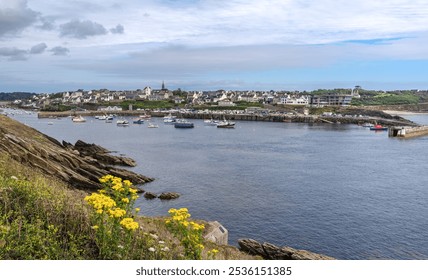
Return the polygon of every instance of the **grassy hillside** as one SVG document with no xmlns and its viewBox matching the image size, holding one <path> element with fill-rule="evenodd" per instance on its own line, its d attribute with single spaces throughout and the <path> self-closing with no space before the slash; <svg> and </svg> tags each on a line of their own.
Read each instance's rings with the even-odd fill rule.
<svg viewBox="0 0 428 280">
<path fill-rule="evenodd" d="M 128 202 L 122 196 L 113 208 L 96 208 L 100 206 L 87 197 L 104 194 L 109 196 L 113 199 L 117 199 L 113 190 L 90 194 L 71 188 L 62 182 L 48 177 L 14 161 L 8 156 L 0 152 L 0 259 L 153 259 L 251 259 L 252 257 L 242 253 L 232 246 L 219 246 L 201 239 L 193 244 L 185 244 L 185 237 L 178 232 L 184 230 L 195 236 L 202 232 L 203 222 L 196 222 L 177 214 L 171 214 L 170 218 L 156 218 L 144 217 L 142 213 L 138 215 L 132 205 L 132 201 L 135 197 L 130 196 Z M 196 225 L 200 231 L 195 231 L 195 226 L 183 228 L 183 225 Z M 121 206 L 126 210 L 118 210 Z M 125 224 L 124 220 L 132 222 Z M 181 222 L 172 225 L 177 220 Z M 123 187 L 127 184 L 124 180 Z"/>
</svg>

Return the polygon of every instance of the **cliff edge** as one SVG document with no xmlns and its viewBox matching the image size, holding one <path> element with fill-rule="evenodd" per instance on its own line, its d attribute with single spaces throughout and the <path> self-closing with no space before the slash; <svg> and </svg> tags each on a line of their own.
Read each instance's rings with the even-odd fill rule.
<svg viewBox="0 0 428 280">
<path fill-rule="evenodd" d="M 44 134 L 19 122 L 2 115 L 0 115 L 0 152 L 5 153 L 18 162 L 64 181 L 74 187 L 82 189 L 97 189 L 101 186 L 98 179 L 105 175 L 109 174 L 129 180 L 135 185 L 141 184 L 152 181 L 152 179 L 125 169 L 115 167 L 114 165 L 135 166 L 135 162 L 132 159 L 110 155 L 107 150 L 99 146 L 78 141 L 75 145 L 65 142 L 61 143 L 55 139 Z"/>
</svg>

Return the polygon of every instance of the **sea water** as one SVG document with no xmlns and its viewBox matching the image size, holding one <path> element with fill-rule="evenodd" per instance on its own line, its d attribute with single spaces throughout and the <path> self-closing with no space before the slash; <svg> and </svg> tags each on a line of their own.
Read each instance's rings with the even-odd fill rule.
<svg viewBox="0 0 428 280">
<path fill-rule="evenodd" d="M 256 122 L 237 122 L 235 129 L 222 129 L 204 125 L 203 120 L 194 120 L 195 129 L 177 129 L 170 125 L 164 125 L 161 118 L 150 121 L 159 124 L 159 129 L 147 128 L 147 124 L 133 125 L 130 117 L 130 127 L 121 127 L 88 117 L 86 123 L 73 123 L 70 118 L 57 119 L 39 119 L 34 115 L 14 115 L 17 119 L 57 139 L 74 143 L 78 139 L 103 146 L 121 155 L 133 157 L 139 165 L 131 170 L 156 179 L 142 187 L 147 191 L 158 193 L 170 191 L 181 193 L 180 199 L 169 201 L 138 199 L 135 206 L 141 208 L 141 215 L 166 216 L 168 209 L 186 207 L 194 218 L 219 221 L 229 232 L 229 243 L 236 246 L 238 238 L 252 238 L 262 242 L 308 250 L 342 259 L 428 259 L 428 175 L 426 161 L 428 157 L 428 137 L 409 139 L 388 138 L 388 132 L 376 132 L 354 125 Z M 428 115 L 406 116 L 410 119 L 428 125 Z"/>
</svg>

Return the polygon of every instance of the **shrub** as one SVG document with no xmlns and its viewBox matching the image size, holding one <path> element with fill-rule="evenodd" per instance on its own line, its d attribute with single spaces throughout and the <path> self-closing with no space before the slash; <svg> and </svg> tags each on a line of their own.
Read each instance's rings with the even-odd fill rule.
<svg viewBox="0 0 428 280">
<path fill-rule="evenodd" d="M 202 251 L 204 248 L 203 244 L 202 232 L 204 228 L 204 224 L 199 224 L 193 221 L 189 221 L 190 215 L 187 208 L 175 209 L 173 208 L 169 210 L 170 218 L 166 220 L 166 224 L 168 228 L 180 241 L 184 248 L 185 252 L 185 258 L 189 259 L 200 260 L 202 257 Z"/>
</svg>

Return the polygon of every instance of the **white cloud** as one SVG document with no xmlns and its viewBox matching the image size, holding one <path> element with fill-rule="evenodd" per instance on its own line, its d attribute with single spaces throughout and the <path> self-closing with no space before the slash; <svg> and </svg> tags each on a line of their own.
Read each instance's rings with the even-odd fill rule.
<svg viewBox="0 0 428 280">
<path fill-rule="evenodd" d="M 198 79 L 205 81 L 225 81 L 225 76 L 230 75 L 231 84 L 245 83 L 244 72 L 292 69 L 320 69 L 346 61 L 394 60 L 428 59 L 428 50 L 424 47 L 428 41 L 428 7 L 423 0 L 388 0 L 384 1 L 362 0 L 347 1 L 343 0 L 322 0 L 318 1 L 302 0 L 204 0 L 163 1 L 151 0 L 90 0 L 51 1 L 43 0 L 0 0 L 0 46 L 4 63 L 13 63 L 7 60 L 27 59 L 29 53 L 37 52 L 36 45 L 43 41 L 46 47 L 39 45 L 39 51 L 46 51 L 49 45 L 51 56 L 32 56 L 24 63 L 45 63 L 55 69 L 50 75 L 58 76 L 61 69 L 90 73 L 101 82 L 104 77 L 116 77 L 117 84 L 144 78 L 154 80 L 167 75 L 178 84 L 199 83 Z M 62 60 L 62 68 L 58 68 L 57 60 Z M 235 74 L 241 78 L 232 78 Z M 251 79 L 258 79 L 255 74 Z"/>
</svg>

